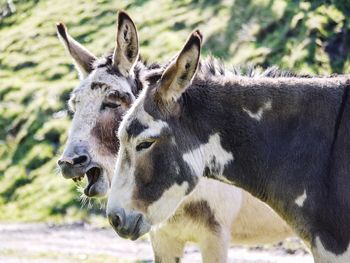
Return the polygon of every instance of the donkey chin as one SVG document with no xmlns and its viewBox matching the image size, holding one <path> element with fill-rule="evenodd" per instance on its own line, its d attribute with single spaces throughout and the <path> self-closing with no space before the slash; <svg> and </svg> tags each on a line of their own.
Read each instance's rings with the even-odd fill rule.
<svg viewBox="0 0 350 263">
<path fill-rule="evenodd" d="M 109 181 L 106 174 L 105 170 L 100 166 L 94 164 L 85 172 L 88 182 L 88 183 L 84 189 L 84 194 L 89 197 L 102 197 L 106 195 L 108 191 L 109 187 Z"/>
</svg>

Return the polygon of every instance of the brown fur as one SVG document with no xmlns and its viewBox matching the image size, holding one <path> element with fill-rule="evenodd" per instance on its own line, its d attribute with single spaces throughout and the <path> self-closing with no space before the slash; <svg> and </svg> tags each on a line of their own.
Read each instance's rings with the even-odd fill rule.
<svg viewBox="0 0 350 263">
<path fill-rule="evenodd" d="M 127 111 L 131 106 L 132 102 L 133 102 L 131 97 L 129 93 L 116 90 L 112 90 L 114 91 L 112 92 L 108 95 L 108 99 L 112 101 L 118 101 L 120 102 L 122 106 L 124 111 Z"/>
<path fill-rule="evenodd" d="M 220 226 L 219 222 L 217 222 L 217 221 L 214 214 L 207 201 L 205 200 L 202 200 L 194 202 L 185 205 L 184 208 L 185 215 L 192 219 L 194 221 L 199 221 L 208 227 L 211 231 L 215 231 L 216 232 L 219 230 Z"/>
<path fill-rule="evenodd" d="M 137 176 L 137 180 L 136 184 L 137 186 L 133 194 L 134 198 L 134 200 L 140 200 L 140 196 L 142 196 L 142 202 L 138 202 L 137 205 L 139 209 L 143 211 L 147 211 L 148 205 L 152 204 L 153 200 L 147 200 L 143 198 L 146 196 L 152 196 L 147 190 L 147 186 L 152 180 L 153 168 L 150 164 L 147 157 L 145 155 L 141 160 L 140 164 L 142 165 L 142 169 L 138 169 L 139 173 Z"/>
<path fill-rule="evenodd" d="M 120 120 L 121 122 L 121 115 L 123 114 L 115 114 L 112 112 L 105 112 L 97 122 L 95 126 L 92 130 L 91 132 L 94 137 L 98 140 L 101 145 L 103 150 L 100 152 L 103 154 L 116 154 L 118 153 L 119 145 L 119 140 L 117 140 L 116 132 L 117 132 L 119 125 Z"/>
</svg>

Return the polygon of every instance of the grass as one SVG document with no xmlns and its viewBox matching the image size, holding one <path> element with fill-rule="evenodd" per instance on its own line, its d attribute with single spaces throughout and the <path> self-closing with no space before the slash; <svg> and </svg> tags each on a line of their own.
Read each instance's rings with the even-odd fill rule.
<svg viewBox="0 0 350 263">
<path fill-rule="evenodd" d="M 97 55 L 101 55 L 114 48 L 114 41 L 116 10 L 126 9 L 134 19 L 139 31 L 142 55 L 150 61 L 168 59 L 179 50 L 190 32 L 197 27 L 203 31 L 205 38 L 203 53 L 218 56 L 226 63 L 244 64 L 251 63 L 263 66 L 276 65 L 302 73 L 323 74 L 350 72 L 349 53 L 349 29 L 347 9 L 341 7 L 344 1 L 334 1 L 334 5 L 318 1 L 256 0 L 181 0 L 177 1 L 163 0 L 138 0 L 132 1 L 84 0 L 69 1 L 57 0 L 24 0 L 15 2 L 17 12 L 11 16 L 0 19 L 0 202 L 0 221 L 62 221 L 94 218 L 102 210 L 81 208 L 76 187 L 72 182 L 64 180 L 56 172 L 55 164 L 66 140 L 70 117 L 67 112 L 66 101 L 71 90 L 78 85 L 77 75 L 71 61 L 56 37 L 55 26 L 56 21 L 65 21 L 71 34 Z M 6 1 L 0 0 L 0 9 Z"/>
</svg>

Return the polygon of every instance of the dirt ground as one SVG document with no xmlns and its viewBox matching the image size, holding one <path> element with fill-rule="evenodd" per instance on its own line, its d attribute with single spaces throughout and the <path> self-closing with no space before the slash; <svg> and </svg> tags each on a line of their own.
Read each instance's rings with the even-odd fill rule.
<svg viewBox="0 0 350 263">
<path fill-rule="evenodd" d="M 135 262 L 152 262 L 152 253 L 151 246 L 147 238 L 135 242 L 121 239 L 110 229 L 97 228 L 83 223 L 78 223 L 74 224 L 61 226 L 43 224 L 0 224 L 0 263 L 71 263 L 76 262 L 80 263 L 114 262 L 118 263 Z M 298 239 L 294 238 L 274 246 L 249 248 L 236 246 L 231 248 L 229 252 L 229 262 L 242 263 L 309 263 L 314 261 Z M 197 262 L 201 262 L 198 248 L 195 245 L 191 244 L 187 246 L 183 261 L 187 263 Z"/>
</svg>

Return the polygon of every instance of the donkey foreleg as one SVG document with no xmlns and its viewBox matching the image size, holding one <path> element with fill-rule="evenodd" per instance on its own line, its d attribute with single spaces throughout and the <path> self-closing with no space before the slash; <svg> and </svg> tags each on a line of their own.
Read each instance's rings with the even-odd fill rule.
<svg viewBox="0 0 350 263">
<path fill-rule="evenodd" d="M 214 262 L 219 263 L 225 263 L 229 260 L 227 259 L 228 255 L 228 250 L 230 245 L 230 241 L 231 237 L 229 228 L 221 228 L 221 230 L 217 232 L 212 232 L 206 233 L 204 238 L 199 243 L 202 256 L 203 263 L 210 263 Z"/>
<path fill-rule="evenodd" d="M 155 231 L 151 231 L 150 236 L 154 254 L 155 263 L 179 263 L 183 254 L 185 243 L 185 241 L 179 239 L 161 230 L 157 230 Z"/>
</svg>

